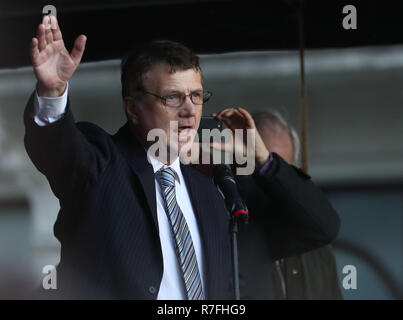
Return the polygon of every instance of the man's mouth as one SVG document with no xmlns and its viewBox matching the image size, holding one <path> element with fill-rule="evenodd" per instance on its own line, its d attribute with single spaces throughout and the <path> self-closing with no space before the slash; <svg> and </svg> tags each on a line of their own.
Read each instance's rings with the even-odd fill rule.
<svg viewBox="0 0 403 320">
<path fill-rule="evenodd" d="M 187 125 L 183 126 L 178 127 L 178 134 L 179 142 L 186 143 L 191 139 L 191 137 L 193 126 Z"/>
<path fill-rule="evenodd" d="M 178 133 L 182 133 L 182 132 L 187 134 L 188 132 L 189 134 L 189 130 L 193 128 L 193 127 L 189 125 L 190 126 L 182 126 L 178 127 Z"/>
</svg>

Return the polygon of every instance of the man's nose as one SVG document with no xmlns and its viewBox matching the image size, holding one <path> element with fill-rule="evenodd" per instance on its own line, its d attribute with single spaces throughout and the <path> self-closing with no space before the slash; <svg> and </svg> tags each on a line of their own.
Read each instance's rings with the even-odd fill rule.
<svg viewBox="0 0 403 320">
<path fill-rule="evenodd" d="M 190 95 L 186 96 L 185 100 L 183 103 L 183 104 L 180 109 L 180 116 L 188 117 L 195 116 L 196 114 L 196 108 L 202 106 L 195 105 L 192 101 L 190 97 Z"/>
</svg>

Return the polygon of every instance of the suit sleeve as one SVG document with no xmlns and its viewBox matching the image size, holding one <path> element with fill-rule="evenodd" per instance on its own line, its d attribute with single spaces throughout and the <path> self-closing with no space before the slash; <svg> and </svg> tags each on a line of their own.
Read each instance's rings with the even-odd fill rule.
<svg viewBox="0 0 403 320">
<path fill-rule="evenodd" d="M 110 157 L 110 148 L 108 145 L 109 135 L 100 128 L 90 123 L 75 123 L 73 115 L 68 101 L 65 114 L 60 119 L 45 126 L 39 126 L 34 120 L 34 94 L 32 94 L 27 104 L 24 114 L 25 133 L 24 140 L 24 144 L 27 152 L 30 158 L 37 169 L 46 176 L 55 195 L 60 199 L 69 195 L 75 192 L 85 191 L 85 188 L 99 176 L 106 167 Z"/>
<path fill-rule="evenodd" d="M 243 195 L 252 215 L 250 219 L 255 219 L 255 223 L 259 223 L 263 229 L 271 253 L 274 260 L 285 257 L 295 255 L 315 249 L 327 244 L 336 239 L 340 226 L 340 221 L 338 215 L 324 194 L 312 181 L 310 177 L 301 170 L 288 164 L 277 154 L 273 153 L 273 160 L 268 170 L 262 175 L 255 173 L 249 181 L 250 185 L 243 185 Z"/>
</svg>

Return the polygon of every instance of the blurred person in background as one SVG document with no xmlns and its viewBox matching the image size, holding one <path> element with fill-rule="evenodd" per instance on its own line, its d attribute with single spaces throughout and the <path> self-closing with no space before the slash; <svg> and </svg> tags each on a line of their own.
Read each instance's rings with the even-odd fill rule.
<svg viewBox="0 0 403 320">
<path fill-rule="evenodd" d="M 314 234 L 309 240 L 311 247 L 304 247 L 307 243 L 297 242 L 299 230 L 297 216 L 311 216 L 318 222 L 328 216 L 332 209 L 325 195 L 313 183 L 310 176 L 297 166 L 300 149 L 298 136 L 278 112 L 263 112 L 256 114 L 254 118 L 244 108 L 230 108 L 211 114 L 223 122 L 231 129 L 256 129 L 256 159 L 268 151 L 271 157 L 262 165 L 258 162 L 254 173 L 250 176 L 236 176 L 238 188 L 249 210 L 250 223 L 246 225 L 239 225 L 238 243 L 241 293 L 241 299 L 343 299 L 338 281 L 334 254 L 330 245 L 323 246 L 316 242 Z M 234 152 L 239 152 L 239 146 L 230 146 L 226 143 L 212 143 L 211 146 L 216 149 Z M 271 188 L 262 188 L 263 184 L 262 171 L 267 181 L 271 183 Z M 332 219 L 333 227 L 338 230 L 340 222 Z M 283 224 L 289 224 L 288 234 L 283 233 Z"/>
<path fill-rule="evenodd" d="M 336 262 L 332 247 L 328 245 L 315 250 L 299 255 L 280 259 L 274 262 L 273 270 L 274 284 L 274 298 L 279 299 L 343 299 L 338 279 Z M 299 163 L 300 151 L 300 141 L 296 130 L 289 125 L 281 114 L 275 110 L 271 112 L 260 112 L 253 115 L 256 126 L 265 144 L 270 151 L 276 153 L 280 156 L 288 163 L 295 166 Z"/>
</svg>

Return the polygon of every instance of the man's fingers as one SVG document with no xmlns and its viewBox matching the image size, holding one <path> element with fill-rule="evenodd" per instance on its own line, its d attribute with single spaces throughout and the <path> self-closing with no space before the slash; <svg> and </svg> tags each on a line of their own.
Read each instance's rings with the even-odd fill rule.
<svg viewBox="0 0 403 320">
<path fill-rule="evenodd" d="M 54 41 L 62 40 L 62 34 L 58 24 L 57 18 L 53 16 L 50 17 L 51 21 L 51 25 L 52 27 L 51 29 Z"/>
<path fill-rule="evenodd" d="M 226 108 L 226 109 L 219 111 L 216 115 L 217 118 L 221 120 L 220 118 L 221 118 L 223 114 L 233 109 L 234 108 Z"/>
<path fill-rule="evenodd" d="M 235 109 L 233 114 L 237 116 L 239 119 L 244 120 L 245 120 L 245 116 L 237 109 L 239 108 Z"/>
<path fill-rule="evenodd" d="M 45 31 L 45 36 L 46 44 L 51 44 L 53 40 L 53 38 L 51 30 L 51 20 L 50 16 L 45 15 L 44 17 L 43 15 L 42 24 L 44 25 Z"/>
<path fill-rule="evenodd" d="M 40 52 L 46 48 L 45 29 L 45 28 L 43 24 L 41 24 L 38 27 L 37 36 L 38 42 L 38 46 Z"/>
<path fill-rule="evenodd" d="M 234 109 L 224 113 L 221 117 L 220 120 L 224 121 L 227 126 L 232 129 L 245 129 L 245 126 L 249 126 L 248 125 L 245 118 L 238 110 Z"/>
<path fill-rule="evenodd" d="M 220 115 L 217 118 L 222 121 L 229 127 L 231 127 L 232 121 L 232 117 L 234 113 L 234 111 L 233 109 L 229 109 L 225 111 Z"/>
<path fill-rule="evenodd" d="M 49 16 L 48 15 L 44 15 L 42 18 L 42 24 L 46 26 L 49 22 Z"/>
<path fill-rule="evenodd" d="M 237 109 L 233 108 L 228 108 L 223 110 L 218 113 L 217 117 L 221 120 L 224 118 L 229 118 L 234 116 L 234 115 L 238 117 L 244 118 L 244 117 Z"/>
<path fill-rule="evenodd" d="M 87 40 L 86 36 L 82 35 L 81 35 L 75 40 L 74 45 L 74 46 L 70 54 L 70 55 L 74 62 L 76 66 L 80 63 L 85 47 L 86 41 Z"/>
<path fill-rule="evenodd" d="M 227 111 L 222 114 L 222 116 L 226 117 L 230 117 L 231 116 L 235 113 L 235 109 L 231 109 Z"/>
<path fill-rule="evenodd" d="M 240 107 L 236 109 L 244 116 L 244 117 L 248 122 L 249 125 L 253 128 L 255 127 L 255 123 L 252 116 L 250 114 L 247 110 Z"/>
<path fill-rule="evenodd" d="M 253 128 L 255 127 L 253 119 L 249 113 L 244 109 L 239 107 L 237 108 L 228 108 L 221 111 L 216 114 L 214 113 L 211 115 L 214 116 L 218 119 L 224 121 L 228 128 L 235 129 L 242 129 Z"/>
<path fill-rule="evenodd" d="M 30 46 L 30 54 L 32 62 L 34 62 L 34 60 L 39 54 L 38 43 L 38 39 L 34 37 L 35 38 L 32 38 Z"/>
<path fill-rule="evenodd" d="M 231 129 L 231 126 L 230 128 L 232 121 L 231 123 L 231 119 L 224 115 L 217 115 L 216 118 L 217 119 L 224 122 L 227 127 Z"/>
<path fill-rule="evenodd" d="M 50 28 L 46 28 L 45 31 L 45 36 L 47 44 L 51 44 L 53 41 L 53 36 L 52 32 Z"/>
<path fill-rule="evenodd" d="M 221 117 L 230 117 L 235 111 L 236 110 L 232 108 L 227 110 L 226 110 L 222 112 Z"/>
</svg>

